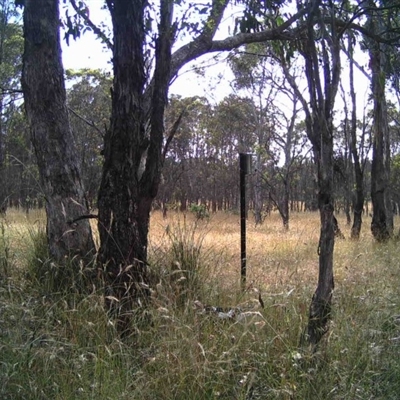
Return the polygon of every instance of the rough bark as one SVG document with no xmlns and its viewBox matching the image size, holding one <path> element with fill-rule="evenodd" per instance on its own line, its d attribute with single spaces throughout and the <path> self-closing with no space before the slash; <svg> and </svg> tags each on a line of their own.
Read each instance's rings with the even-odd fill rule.
<svg viewBox="0 0 400 400">
<path fill-rule="evenodd" d="M 144 18 L 145 0 L 134 2 L 117 0 L 107 2 L 112 18 L 114 34 L 113 60 L 114 76 L 112 98 L 112 112 L 110 128 L 105 137 L 104 146 L 104 164 L 98 200 L 99 214 L 99 231 L 101 244 L 98 259 L 100 266 L 106 273 L 108 307 L 117 311 L 123 329 L 126 328 L 127 314 L 130 310 L 147 301 L 148 296 L 147 245 L 151 204 L 156 195 L 161 176 L 163 135 L 164 131 L 163 120 L 169 82 L 169 73 L 171 41 L 171 2 L 167 0 L 161 2 L 161 19 L 159 28 L 160 34 L 156 44 L 156 62 L 150 116 L 143 112 L 146 71 L 144 52 L 145 29 Z"/>
<path fill-rule="evenodd" d="M 387 136 L 386 130 L 388 129 L 385 111 L 385 76 L 382 67 L 381 52 L 379 43 L 373 41 L 370 48 L 370 63 L 372 74 L 372 78 L 371 82 L 374 105 L 373 114 L 374 112 L 373 131 L 373 152 L 371 168 L 371 195 L 373 210 L 373 215 L 371 225 L 371 230 L 374 237 L 377 241 L 385 241 L 390 237 L 390 233 L 387 219 L 386 198 L 386 193 L 388 186 L 388 179 L 385 160 L 385 140 Z M 374 30 L 374 22 L 371 18 L 372 30 Z"/>
<path fill-rule="evenodd" d="M 333 187 L 333 113 L 334 103 L 338 88 L 340 73 L 340 58 L 339 35 L 333 22 L 328 28 L 321 19 L 319 9 L 321 2 L 316 0 L 308 17 L 308 38 L 303 49 L 310 100 L 311 110 L 306 113 L 307 134 L 313 146 L 314 157 L 317 165 L 318 177 L 318 205 L 320 214 L 321 226 L 319 246 L 319 271 L 317 287 L 310 305 L 306 340 L 312 345 L 317 345 L 328 328 L 328 322 L 331 317 L 331 303 L 334 286 L 333 267 L 333 256 L 335 233 L 335 227 Z M 322 77 L 320 76 L 319 57 L 315 41 L 314 24 L 315 17 L 322 26 L 321 54 L 323 69 Z"/>
<path fill-rule="evenodd" d="M 331 317 L 331 311 L 332 293 L 334 288 L 333 265 L 334 233 L 333 204 L 321 191 L 319 195 L 321 225 L 319 255 L 319 272 L 317 288 L 312 298 L 309 311 L 309 320 L 307 328 L 307 342 L 313 345 L 318 344 L 322 337 L 328 330 L 328 324 Z"/>
<path fill-rule="evenodd" d="M 333 265 L 333 260 L 334 240 L 338 229 L 336 220 L 334 216 L 333 183 L 333 142 L 332 127 L 327 129 L 326 119 L 322 118 L 323 125 L 319 125 L 314 124 L 312 139 L 315 157 L 317 161 L 318 177 L 318 204 L 321 224 L 319 246 L 318 250 L 319 258 L 319 270 L 317 287 L 311 302 L 309 312 L 309 321 L 307 329 L 307 340 L 310 344 L 315 345 L 319 342 L 324 334 L 328 329 L 328 323 L 330 319 L 332 294 L 334 288 Z M 321 141 L 319 142 L 314 134 L 321 131 Z"/>
<path fill-rule="evenodd" d="M 93 257 L 95 249 L 88 220 L 83 219 L 76 223 L 72 221 L 84 214 L 88 214 L 87 206 L 80 176 L 79 164 L 76 154 L 73 135 L 70 128 L 66 99 L 61 54 L 59 30 L 59 0 L 26 0 L 24 12 L 24 46 L 22 84 L 26 109 L 31 131 L 31 139 L 37 158 L 41 187 L 46 200 L 47 232 L 50 254 L 57 261 L 64 262 L 66 258 L 76 257 L 88 259 Z"/>
</svg>

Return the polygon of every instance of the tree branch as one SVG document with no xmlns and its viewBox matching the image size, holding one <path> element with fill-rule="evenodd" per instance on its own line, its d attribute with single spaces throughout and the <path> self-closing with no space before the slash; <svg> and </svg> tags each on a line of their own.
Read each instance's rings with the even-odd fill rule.
<svg viewBox="0 0 400 400">
<path fill-rule="evenodd" d="M 85 12 L 85 10 L 79 8 L 77 5 L 75 0 L 70 0 L 70 2 L 75 11 L 84 21 L 86 25 L 90 27 L 97 36 L 105 43 L 107 47 L 111 50 L 113 49 L 113 44 L 110 40 L 100 28 L 93 23 L 89 17 L 88 13 Z"/>
<path fill-rule="evenodd" d="M 307 12 L 307 8 L 304 8 L 276 28 L 261 32 L 247 33 L 241 33 L 223 40 L 211 41 L 209 34 L 203 36 L 201 35 L 193 41 L 175 51 L 172 56 L 172 63 L 170 81 L 174 78 L 182 67 L 189 62 L 205 54 L 215 52 L 232 50 L 246 44 L 274 40 L 297 40 L 300 32 L 304 28 L 289 30 L 290 26 L 300 18 Z"/>
<path fill-rule="evenodd" d="M 371 81 L 371 75 L 365 70 L 363 66 L 362 66 L 353 58 L 353 62 L 354 64 L 363 75 L 370 81 Z M 342 50 L 344 53 L 348 58 L 348 59 L 352 58 L 352 57 L 349 53 L 347 49 L 343 46 L 342 45 Z"/>
<path fill-rule="evenodd" d="M 170 144 L 179 127 L 180 124 L 183 117 L 186 112 L 186 108 L 182 110 L 182 111 L 178 117 L 175 121 L 170 131 L 169 132 L 168 137 L 165 144 L 163 151 L 162 159 L 165 160 L 166 154 L 168 150 Z"/>
<path fill-rule="evenodd" d="M 88 125 L 93 128 L 100 134 L 103 139 L 104 137 L 104 133 L 97 127 L 93 121 L 90 121 L 85 118 L 72 109 L 73 108 L 68 107 L 68 110 L 74 115 L 78 118 L 80 119 Z"/>
<path fill-rule="evenodd" d="M 15 94 L 21 94 L 24 92 L 20 89 L 14 89 L 1 86 L 0 87 L 0 92 L 2 95 Z"/>
</svg>

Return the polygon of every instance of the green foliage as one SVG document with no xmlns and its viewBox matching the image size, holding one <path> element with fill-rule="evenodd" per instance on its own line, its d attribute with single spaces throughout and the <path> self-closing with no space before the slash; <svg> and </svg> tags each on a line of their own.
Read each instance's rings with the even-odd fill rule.
<svg viewBox="0 0 400 400">
<path fill-rule="evenodd" d="M 209 217 L 209 213 L 206 206 L 203 204 L 191 204 L 189 209 L 195 216 L 197 220 L 201 220 L 208 219 Z"/>
<path fill-rule="evenodd" d="M 83 16 L 89 16 L 89 9 L 83 1 L 77 1 L 78 12 L 71 15 L 69 14 L 69 10 L 66 6 L 64 21 L 64 29 L 65 31 L 64 38 L 68 46 L 69 42 L 71 36 L 76 41 L 81 35 L 87 31 L 91 31 L 92 29 L 86 25 L 83 19 Z"/>
<path fill-rule="evenodd" d="M 235 24 L 235 32 L 247 33 L 254 32 L 258 32 L 273 27 L 278 26 L 282 24 L 282 18 L 279 14 L 280 9 L 284 4 L 289 2 L 286 0 L 270 0 L 259 2 L 261 1 L 249 0 L 240 0 L 237 2 L 242 3 L 245 9 L 242 16 L 237 18 Z"/>
</svg>

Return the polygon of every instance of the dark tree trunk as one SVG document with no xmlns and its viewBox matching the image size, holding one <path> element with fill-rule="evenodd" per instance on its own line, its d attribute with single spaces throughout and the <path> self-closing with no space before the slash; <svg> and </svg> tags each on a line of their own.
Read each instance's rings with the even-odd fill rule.
<svg viewBox="0 0 400 400">
<path fill-rule="evenodd" d="M 213 187 L 211 205 L 211 209 L 212 213 L 216 213 L 217 211 L 217 185 L 215 175 L 214 173 L 213 178 Z"/>
<path fill-rule="evenodd" d="M 7 179 L 7 172 L 4 163 L 5 156 L 4 151 L 4 130 L 2 117 L 3 115 L 3 95 L 0 94 L 0 180 L 1 184 L 0 189 L 0 210 L 2 214 L 6 213 L 8 205 L 8 197 L 10 193 L 10 189 L 8 186 L 9 179 Z M 1 66 L 1 59 L 0 64 Z"/>
<path fill-rule="evenodd" d="M 254 212 L 254 218 L 255 226 L 261 225 L 263 223 L 262 208 L 263 210 L 262 187 L 262 176 L 261 159 L 261 155 L 257 154 L 255 170 L 253 174 L 253 190 Z"/>
<path fill-rule="evenodd" d="M 151 204 L 156 195 L 161 177 L 164 109 L 166 104 L 169 81 L 170 49 L 170 7 L 172 3 L 168 1 L 161 1 L 160 35 L 156 45 L 156 63 L 150 115 L 143 112 L 145 105 L 146 66 L 144 57 L 145 25 L 144 16 L 145 0 L 130 2 L 123 0 L 107 1 L 113 22 L 114 38 L 113 58 L 114 72 L 111 124 L 104 141 L 104 164 L 98 201 L 99 219 L 100 247 L 98 261 L 106 273 L 108 299 L 117 298 L 116 302 L 109 301 L 108 307 L 116 311 L 125 329 L 128 311 L 146 302 L 149 294 L 148 287 L 147 255 L 148 235 Z M 150 126 L 145 125 L 150 121 Z"/>
<path fill-rule="evenodd" d="M 24 46 L 22 84 L 26 109 L 31 131 L 31 138 L 37 158 L 41 185 L 46 202 L 47 232 L 50 253 L 53 258 L 60 262 L 77 255 L 81 258 L 93 257 L 95 249 L 88 219 L 82 219 L 78 222 L 72 222 L 78 217 L 89 213 L 80 176 L 79 164 L 76 155 L 74 140 L 70 127 L 66 102 L 59 32 L 59 0 L 26 0 L 24 12 Z"/>
<path fill-rule="evenodd" d="M 346 197 L 345 206 L 346 223 L 349 227 L 351 225 L 351 221 L 350 206 L 350 200 L 347 198 Z M 346 192 L 346 196 L 348 195 Z"/>
<path fill-rule="evenodd" d="M 321 139 L 320 143 L 316 136 L 312 136 L 313 147 L 318 169 L 318 184 L 319 188 L 318 197 L 318 204 L 321 224 L 319 246 L 318 252 L 319 256 L 319 267 L 318 284 L 310 305 L 309 314 L 309 321 L 307 329 L 307 341 L 311 344 L 316 346 L 328 328 L 328 323 L 331 317 L 331 307 L 332 293 L 334 288 L 333 265 L 333 256 L 335 233 L 337 230 L 337 222 L 334 216 L 333 187 L 333 138 L 332 131 L 327 130 L 327 125 L 324 124 L 319 126 L 314 125 L 313 132 L 321 132 Z"/>
<path fill-rule="evenodd" d="M 340 73 L 340 46 L 335 25 L 329 27 L 324 24 L 320 12 L 320 1 L 315 1 L 308 15 L 308 31 L 307 38 L 301 51 L 305 61 L 306 74 L 310 99 L 310 108 L 307 104 L 296 86 L 298 94 L 305 110 L 307 134 L 313 146 L 313 151 L 318 173 L 318 206 L 320 214 L 321 226 L 319 246 L 319 271 L 317 287 L 310 304 L 308 325 L 306 331 L 306 339 L 308 343 L 314 346 L 319 342 L 328 328 L 328 322 L 331 317 L 331 303 L 334 286 L 333 265 L 333 257 L 335 234 L 335 227 L 333 191 L 333 109 L 339 83 Z M 315 39 L 314 24 L 316 18 L 324 27 L 318 50 Z M 323 74 L 320 74 L 320 59 L 322 59 L 323 69 Z"/>
<path fill-rule="evenodd" d="M 290 191 L 289 178 L 287 173 L 286 176 L 283 182 L 284 186 L 282 199 L 281 204 L 281 209 L 280 213 L 282 218 L 283 226 L 285 230 L 289 230 L 289 217 L 290 213 L 289 212 L 289 203 Z"/>
<path fill-rule="evenodd" d="M 270 190 L 270 198 L 274 204 L 277 208 L 282 220 L 283 227 L 287 232 L 289 229 L 289 186 L 288 175 L 287 173 L 283 180 L 283 193 L 278 194 L 274 193 L 274 189 L 271 185 Z"/>
<path fill-rule="evenodd" d="M 168 205 L 167 201 L 163 200 L 162 203 L 162 207 L 161 205 L 162 211 L 162 213 L 163 219 L 167 219 L 168 211 Z"/>
<path fill-rule="evenodd" d="M 351 239 L 359 239 L 362 225 L 362 216 L 364 201 L 364 191 L 363 186 L 364 176 L 364 172 L 361 166 L 359 154 L 357 148 L 357 128 L 356 105 L 356 94 L 354 88 L 354 71 L 353 48 L 353 38 L 350 34 L 348 39 L 349 47 L 348 51 L 350 55 L 349 62 L 350 74 L 350 93 L 352 105 L 351 118 L 349 145 L 354 164 L 355 182 L 355 192 L 353 204 L 353 211 L 354 215 L 353 220 L 353 224 L 351 230 Z"/>
<path fill-rule="evenodd" d="M 385 139 L 388 137 L 385 131 L 388 127 L 385 112 L 385 77 L 382 68 L 381 58 L 382 56 L 379 43 L 373 42 L 371 46 L 370 55 L 370 62 L 372 73 L 372 92 L 374 101 L 373 144 L 373 155 L 371 167 L 371 196 L 373 208 L 373 215 L 371 225 L 371 230 L 374 237 L 377 241 L 385 241 L 390 237 L 390 233 L 387 221 L 386 194 L 388 182 L 385 159 Z"/>
</svg>

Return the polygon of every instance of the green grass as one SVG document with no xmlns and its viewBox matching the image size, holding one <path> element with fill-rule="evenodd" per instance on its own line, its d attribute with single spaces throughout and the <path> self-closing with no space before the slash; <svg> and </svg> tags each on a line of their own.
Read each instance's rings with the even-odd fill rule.
<svg viewBox="0 0 400 400">
<path fill-rule="evenodd" d="M 237 216 L 214 215 L 207 221 L 185 220 L 176 216 L 165 222 L 157 214 L 152 217 L 150 260 L 154 274 L 153 304 L 148 311 L 151 323 L 134 325 L 130 336 L 121 340 L 104 310 L 101 287 L 86 295 L 73 290 L 60 290 L 47 279 L 37 279 L 42 265 L 47 275 L 51 275 L 40 239 L 40 217 L 30 220 L 15 213 L 8 216 L 0 233 L 0 399 L 184 399 L 324 399 L 398 399 L 400 391 L 400 256 L 397 242 L 375 245 L 365 225 L 361 241 L 339 240 L 335 248 L 335 266 L 336 288 L 334 294 L 333 317 L 329 331 L 315 353 L 298 346 L 300 336 L 307 322 L 307 310 L 316 282 L 317 264 L 315 228 L 318 224 L 318 215 L 304 214 L 294 215 L 290 232 L 285 236 L 277 216 L 270 216 L 262 227 L 249 227 L 248 245 L 249 251 L 248 287 L 245 295 L 239 291 L 238 228 Z M 238 306 L 262 313 L 241 322 L 218 319 L 215 315 L 199 313 L 194 304 L 195 300 L 219 306 Z M 257 297 L 260 291 L 265 305 L 264 310 L 258 307 Z"/>
</svg>

